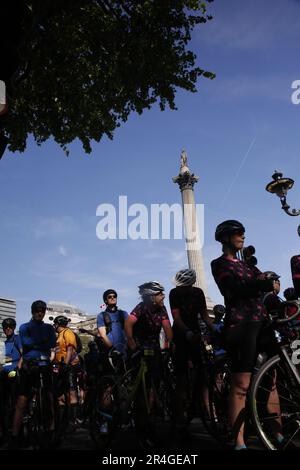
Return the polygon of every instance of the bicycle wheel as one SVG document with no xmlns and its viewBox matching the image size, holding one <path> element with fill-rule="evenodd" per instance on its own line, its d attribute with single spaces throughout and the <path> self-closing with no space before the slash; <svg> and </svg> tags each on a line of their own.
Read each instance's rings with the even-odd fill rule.
<svg viewBox="0 0 300 470">
<path fill-rule="evenodd" d="M 278 356 L 275 356 L 265 363 L 254 377 L 252 383 L 249 400 L 253 422 L 256 428 L 259 437 L 266 448 L 272 450 L 300 449 L 300 392 L 298 384 L 282 358 Z"/>
<path fill-rule="evenodd" d="M 89 399 L 91 403 L 88 405 L 89 415 L 89 425 L 90 435 L 98 450 L 105 450 L 109 445 L 114 435 L 116 427 L 114 416 L 114 387 L 115 383 L 113 379 L 108 377 L 101 378 L 94 391 L 90 393 Z"/>
<path fill-rule="evenodd" d="M 208 399 L 205 400 L 202 394 L 201 407 L 201 417 L 204 425 L 209 433 L 217 440 L 223 443 L 230 441 L 231 437 L 230 427 L 228 417 L 228 398 L 230 386 L 230 372 L 226 362 L 212 365 L 212 369 L 209 374 L 207 390 L 208 395 Z"/>
</svg>

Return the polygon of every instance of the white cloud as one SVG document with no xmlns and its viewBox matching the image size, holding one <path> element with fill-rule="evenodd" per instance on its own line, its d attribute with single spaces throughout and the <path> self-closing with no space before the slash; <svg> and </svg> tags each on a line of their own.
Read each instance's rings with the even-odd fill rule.
<svg viewBox="0 0 300 470">
<path fill-rule="evenodd" d="M 62 245 L 60 245 L 58 249 L 59 254 L 64 257 L 68 256 L 67 255 L 67 252 L 64 246 Z"/>
</svg>

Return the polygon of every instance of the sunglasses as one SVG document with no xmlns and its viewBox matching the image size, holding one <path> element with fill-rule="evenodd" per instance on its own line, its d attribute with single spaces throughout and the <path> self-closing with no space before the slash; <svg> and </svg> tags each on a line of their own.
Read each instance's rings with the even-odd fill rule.
<svg viewBox="0 0 300 470">
<path fill-rule="evenodd" d="M 107 298 L 108 299 L 112 299 L 117 298 L 117 296 L 113 294 L 112 295 L 108 295 Z"/>
</svg>

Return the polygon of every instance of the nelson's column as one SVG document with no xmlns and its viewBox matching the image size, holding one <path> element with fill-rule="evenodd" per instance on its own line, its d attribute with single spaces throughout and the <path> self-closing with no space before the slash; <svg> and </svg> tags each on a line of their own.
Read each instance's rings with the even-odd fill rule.
<svg viewBox="0 0 300 470">
<path fill-rule="evenodd" d="M 214 304 L 208 295 L 202 251 L 202 246 L 197 218 L 194 193 L 194 184 L 198 182 L 199 177 L 190 172 L 187 161 L 187 155 L 185 151 L 182 151 L 181 156 L 181 163 L 179 175 L 172 178 L 174 183 L 178 184 L 181 192 L 182 198 L 183 212 L 185 231 L 186 246 L 189 268 L 195 270 L 197 277 L 195 286 L 201 288 L 205 294 L 208 310 L 211 311 Z"/>
</svg>

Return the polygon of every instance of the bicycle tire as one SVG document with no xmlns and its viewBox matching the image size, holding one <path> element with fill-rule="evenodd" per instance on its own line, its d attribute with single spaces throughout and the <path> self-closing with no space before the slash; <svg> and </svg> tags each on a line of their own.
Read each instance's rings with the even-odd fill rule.
<svg viewBox="0 0 300 470">
<path fill-rule="evenodd" d="M 268 360 L 260 369 L 253 378 L 249 398 L 250 409 L 254 426 L 261 441 L 267 449 L 272 450 L 300 449 L 300 391 L 295 382 L 294 378 L 281 357 L 277 355 Z M 270 405 L 276 405 L 276 396 L 272 404 L 269 400 L 270 394 L 273 389 L 274 392 L 274 376 L 276 379 L 276 386 L 280 407 L 276 413 L 270 411 Z M 275 434 L 279 432 L 283 437 L 280 443 Z"/>
<path fill-rule="evenodd" d="M 103 451 L 110 445 L 116 430 L 116 425 L 114 417 L 113 408 L 114 399 L 113 395 L 113 391 L 108 392 L 111 394 L 112 406 L 108 410 L 104 410 L 101 404 L 103 390 L 107 389 L 110 386 L 114 387 L 115 381 L 109 377 L 101 378 L 94 391 L 90 393 L 90 406 L 88 406 L 89 422 L 89 430 L 90 436 L 97 449 Z M 105 423 L 107 426 L 107 432 L 102 432 Z"/>
<path fill-rule="evenodd" d="M 225 363 L 217 367 L 213 365 L 213 371 L 210 372 L 208 380 L 208 403 L 204 402 L 203 395 L 201 398 L 201 405 L 200 409 L 201 417 L 204 426 L 210 435 L 223 444 L 231 440 L 231 434 L 228 416 L 228 397 L 230 385 L 229 382 L 229 371 Z"/>
</svg>

